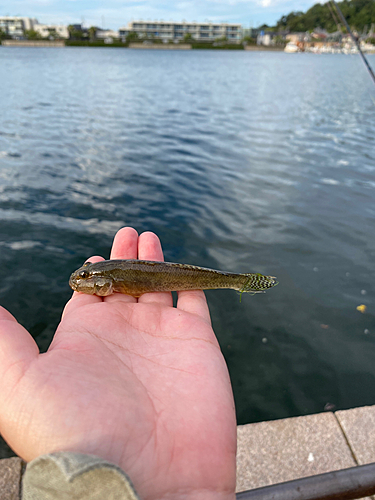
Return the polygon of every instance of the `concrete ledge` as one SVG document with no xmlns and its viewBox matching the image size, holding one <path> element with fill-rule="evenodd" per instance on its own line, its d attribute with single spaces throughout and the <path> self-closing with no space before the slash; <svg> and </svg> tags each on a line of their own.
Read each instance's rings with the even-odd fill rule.
<svg viewBox="0 0 375 500">
<path fill-rule="evenodd" d="M 0 500 L 19 500 L 21 479 L 23 470 L 25 465 L 21 458 L 16 457 L 0 460 Z"/>
<path fill-rule="evenodd" d="M 19 40 L 3 40 L 1 44 L 4 46 L 23 47 L 65 47 L 65 42 L 63 41 L 31 41 L 23 40 L 25 41 Z"/>
<path fill-rule="evenodd" d="M 354 458 L 359 465 L 362 465 L 375 462 L 375 406 L 368 406 L 353 409 L 335 412 L 335 415 L 350 445 Z"/>
<path fill-rule="evenodd" d="M 245 425 L 237 428 L 238 443 L 237 462 L 237 492 L 249 490 L 260 487 L 318 474 L 347 468 L 368 463 L 375 462 L 375 406 L 319 414 Z"/>
<path fill-rule="evenodd" d="M 325 413 L 268 422 L 257 423 L 238 427 L 237 482 L 237 491 L 241 491 L 331 471 L 355 466 L 356 464 L 340 427 L 333 413 Z"/>
</svg>

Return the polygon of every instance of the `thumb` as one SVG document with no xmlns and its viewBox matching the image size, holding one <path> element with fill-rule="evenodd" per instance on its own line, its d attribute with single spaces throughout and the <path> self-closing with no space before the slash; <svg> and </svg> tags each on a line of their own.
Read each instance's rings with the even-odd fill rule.
<svg viewBox="0 0 375 500">
<path fill-rule="evenodd" d="M 2 388 L 7 387 L 12 388 L 19 380 L 27 369 L 32 360 L 38 356 L 39 350 L 34 340 L 25 328 L 21 326 L 11 314 L 7 310 L 0 306 L 0 392 L 3 392 Z"/>
</svg>

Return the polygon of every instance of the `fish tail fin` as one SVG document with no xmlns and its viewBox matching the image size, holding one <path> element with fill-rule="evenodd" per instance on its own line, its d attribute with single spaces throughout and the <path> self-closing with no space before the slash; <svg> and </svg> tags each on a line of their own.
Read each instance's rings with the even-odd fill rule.
<svg viewBox="0 0 375 500">
<path fill-rule="evenodd" d="M 253 273 L 249 274 L 245 274 L 247 279 L 244 284 L 242 288 L 239 290 L 241 294 L 245 292 L 248 293 L 260 293 L 278 284 L 275 277 L 269 276 L 265 276 L 261 274 L 257 273 Z"/>
</svg>

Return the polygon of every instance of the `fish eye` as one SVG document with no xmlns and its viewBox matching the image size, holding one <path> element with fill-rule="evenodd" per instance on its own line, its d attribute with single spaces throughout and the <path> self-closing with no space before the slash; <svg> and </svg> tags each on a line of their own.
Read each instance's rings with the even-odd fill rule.
<svg viewBox="0 0 375 500">
<path fill-rule="evenodd" d="M 89 272 L 85 271 L 86 270 L 83 270 L 79 273 L 79 277 L 83 279 L 88 278 L 89 276 Z"/>
</svg>

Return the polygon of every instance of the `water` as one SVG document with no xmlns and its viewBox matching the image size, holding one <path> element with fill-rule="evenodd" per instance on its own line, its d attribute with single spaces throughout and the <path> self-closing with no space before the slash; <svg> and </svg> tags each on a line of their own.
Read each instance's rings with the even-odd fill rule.
<svg viewBox="0 0 375 500">
<path fill-rule="evenodd" d="M 234 291 L 207 291 L 215 331 L 230 369 L 239 424 L 375 403 L 374 233 L 375 213 L 375 92 L 368 74 L 358 56 L 210 51 L 134 51 L 123 49 L 37 49 L 0 47 L 0 252 L 0 300 L 34 336 L 41 349 L 46 351 L 69 293 L 68 275 L 93 253 L 107 257 L 115 231 L 125 225 L 156 232 L 162 240 L 166 259 L 239 272 L 254 271 L 276 275 L 281 284 L 264 295 L 238 297 Z M 355 310 L 360 303 L 368 306 L 365 315 Z M 1 457 L 12 453 L 2 444 Z M 368 58 L 375 67 L 375 57 Z"/>
</svg>

